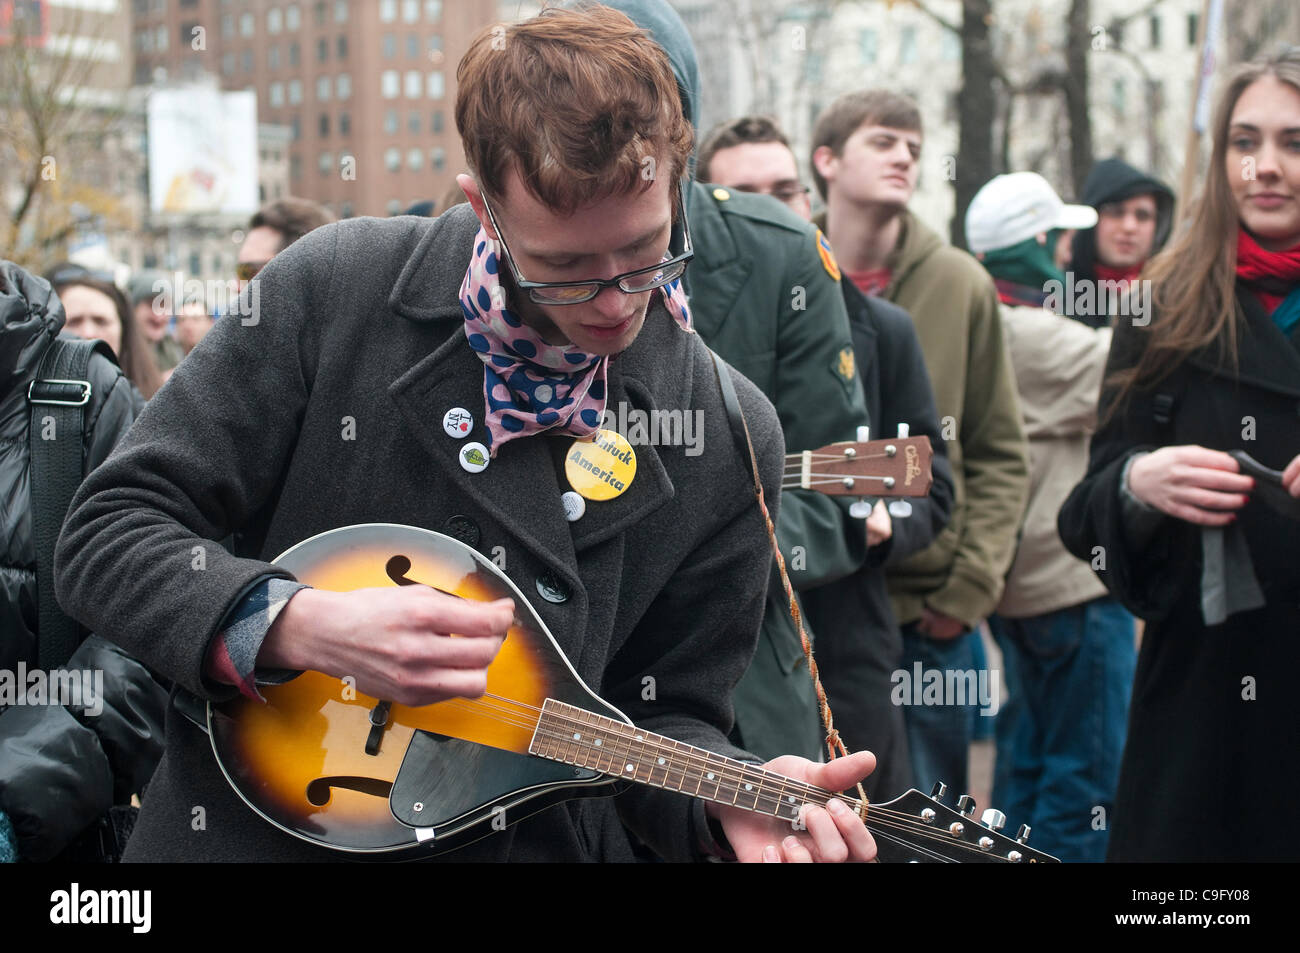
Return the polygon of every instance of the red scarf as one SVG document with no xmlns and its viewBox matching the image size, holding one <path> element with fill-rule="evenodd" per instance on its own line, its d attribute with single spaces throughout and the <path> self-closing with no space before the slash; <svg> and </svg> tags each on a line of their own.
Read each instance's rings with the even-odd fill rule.
<svg viewBox="0 0 1300 953">
<path fill-rule="evenodd" d="M 1274 311 L 1300 281 L 1300 244 L 1285 251 L 1273 252 L 1262 248 L 1244 228 L 1239 230 L 1236 275 L 1244 282 L 1253 286 L 1252 290 L 1270 314 Z"/>
<path fill-rule="evenodd" d="M 881 295 L 888 286 L 892 276 L 890 268 L 877 268 L 854 272 L 845 270 L 844 273 L 863 294 L 870 296 Z"/>
<path fill-rule="evenodd" d="M 1095 267 L 1098 279 L 1106 281 L 1125 282 L 1131 282 L 1138 279 L 1144 263 L 1125 268 L 1110 267 L 1098 262 Z"/>
</svg>

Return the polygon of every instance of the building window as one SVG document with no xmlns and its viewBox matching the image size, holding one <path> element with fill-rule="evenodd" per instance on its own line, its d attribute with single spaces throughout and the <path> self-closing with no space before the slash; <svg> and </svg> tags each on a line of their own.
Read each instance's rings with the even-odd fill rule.
<svg viewBox="0 0 1300 953">
<path fill-rule="evenodd" d="M 350 115 L 346 112 L 342 112 L 339 117 L 339 132 L 341 136 L 350 136 Z"/>
<path fill-rule="evenodd" d="M 222 37 L 233 37 L 235 32 L 235 23 L 233 15 L 225 14 L 221 18 L 221 25 L 220 29 Z"/>
<path fill-rule="evenodd" d="M 321 174 L 326 175 L 330 174 L 333 170 L 333 158 L 332 153 L 325 151 L 320 153 L 318 161 L 318 167 Z"/>
<path fill-rule="evenodd" d="M 345 23 L 348 19 L 349 9 L 348 0 L 335 0 L 334 9 L 334 18 L 337 23 Z"/>
<path fill-rule="evenodd" d="M 874 65 L 878 55 L 878 35 L 876 29 L 862 29 L 859 34 L 859 49 L 861 62 L 865 65 Z"/>
<path fill-rule="evenodd" d="M 297 4 L 292 4 L 287 7 L 285 14 L 285 21 L 286 29 L 291 32 L 299 30 L 301 26 L 300 10 Z"/>
<path fill-rule="evenodd" d="M 401 153 L 399 149 L 395 147 L 390 147 L 385 152 L 385 166 L 389 172 L 396 172 L 400 170 L 401 166 Z"/>
<path fill-rule="evenodd" d="M 329 101 L 331 97 L 332 87 L 331 77 L 327 76 L 321 76 L 317 78 L 316 87 L 316 94 L 318 101 Z"/>
<path fill-rule="evenodd" d="M 322 0 L 318 0 L 314 5 L 314 21 L 317 26 L 325 26 L 327 15 L 326 3 Z"/>
<path fill-rule="evenodd" d="M 253 51 L 250 49 L 243 49 L 240 54 L 242 72 L 249 73 L 253 71 Z"/>
<path fill-rule="evenodd" d="M 420 55 L 420 45 L 418 36 L 409 33 L 406 37 L 406 54 L 408 59 L 418 59 Z"/>
<path fill-rule="evenodd" d="M 245 12 L 239 17 L 240 34 L 245 37 L 250 37 L 254 34 L 255 20 L 253 13 Z"/>
<path fill-rule="evenodd" d="M 276 108 L 283 106 L 284 102 L 284 88 L 282 83 L 278 82 L 270 83 L 268 88 L 269 106 Z"/>
<path fill-rule="evenodd" d="M 444 122 L 443 113 L 440 111 L 435 111 L 432 113 L 431 128 L 432 133 L 441 133 L 444 128 Z"/>
<path fill-rule="evenodd" d="M 421 120 L 419 111 L 410 111 L 408 114 L 408 123 L 407 128 L 409 133 L 417 134 L 420 132 Z"/>
<path fill-rule="evenodd" d="M 379 14 L 381 22 L 388 23 L 395 21 L 397 14 L 397 0 L 380 0 L 379 5 Z"/>
<path fill-rule="evenodd" d="M 338 59 L 342 60 L 347 58 L 348 45 L 347 42 L 347 37 L 343 35 L 339 35 L 336 39 L 336 55 Z"/>
<path fill-rule="evenodd" d="M 269 34 L 276 35 L 280 33 L 283 27 L 283 14 L 279 7 L 273 7 L 267 13 L 267 29 Z"/>
<path fill-rule="evenodd" d="M 1113 80 L 1111 92 L 1111 104 L 1112 108 L 1118 115 L 1122 116 L 1126 114 L 1126 87 L 1123 78 L 1118 78 Z"/>
<path fill-rule="evenodd" d="M 446 165 L 446 150 L 441 147 L 436 147 L 430 150 L 430 162 L 431 166 L 434 171 L 442 171 Z"/>
<path fill-rule="evenodd" d="M 232 75 L 235 70 L 235 58 L 233 53 L 223 53 L 221 61 L 221 70 L 224 75 Z M 147 74 L 147 67 L 144 68 Z"/>
<path fill-rule="evenodd" d="M 317 62 L 325 62 L 328 57 L 328 42 L 323 38 L 317 40 Z"/>
<path fill-rule="evenodd" d="M 432 71 L 427 76 L 427 93 L 429 98 L 434 99 L 441 99 L 444 95 L 444 76 L 442 71 Z"/>
<path fill-rule="evenodd" d="M 318 116 L 318 134 L 322 137 L 328 137 L 330 130 L 330 119 L 329 114 L 323 113 Z"/>
<path fill-rule="evenodd" d="M 1199 23 L 1199 13 L 1192 12 L 1187 14 L 1187 45 L 1190 47 L 1195 47 L 1198 41 Z"/>
<path fill-rule="evenodd" d="M 961 60 L 961 48 L 959 35 L 945 29 L 941 32 L 940 49 L 940 58 L 946 62 L 956 62 Z"/>
<path fill-rule="evenodd" d="M 290 43 L 289 50 L 289 64 L 292 68 L 298 66 L 300 62 L 300 47 L 299 42 L 295 41 Z"/>
<path fill-rule="evenodd" d="M 381 75 L 381 97 L 390 99 L 395 98 L 400 94 L 400 80 L 398 72 L 394 70 L 385 70 Z"/>
<path fill-rule="evenodd" d="M 302 85 L 301 81 L 297 79 L 289 80 L 288 87 L 288 102 L 295 105 L 302 102 Z"/>
<path fill-rule="evenodd" d="M 381 53 L 384 59 L 391 59 L 395 57 L 396 53 L 396 36 L 391 33 L 384 33 L 381 39 Z"/>
<path fill-rule="evenodd" d="M 405 94 L 407 98 L 418 98 L 421 92 L 422 82 L 422 77 L 419 71 L 411 70 L 406 72 L 405 81 Z"/>
<path fill-rule="evenodd" d="M 425 0 L 425 16 L 427 21 L 431 23 L 436 22 L 440 19 L 442 10 L 442 4 L 441 0 Z"/>
<path fill-rule="evenodd" d="M 201 264 L 199 252 L 191 252 L 189 255 L 189 270 L 191 275 L 197 275 L 201 273 Z"/>
<path fill-rule="evenodd" d="M 292 181 L 299 181 L 302 177 L 302 168 L 301 157 L 297 155 L 292 155 L 290 159 L 290 177 Z"/>
<path fill-rule="evenodd" d="M 429 36 L 428 41 L 428 51 L 431 55 L 441 52 L 443 48 L 442 37 L 440 34 L 434 34 Z"/>
<path fill-rule="evenodd" d="M 354 213 L 352 203 L 348 202 L 342 202 L 340 210 L 340 217 L 345 219 L 352 217 Z"/>
<path fill-rule="evenodd" d="M 403 21 L 409 24 L 418 22 L 420 14 L 420 5 L 419 0 L 402 0 Z"/>
<path fill-rule="evenodd" d="M 911 64 L 917 61 L 917 32 L 915 26 L 906 26 L 901 29 L 899 63 L 904 64 Z"/>
<path fill-rule="evenodd" d="M 384 133 L 389 135 L 396 134 L 398 130 L 398 116 L 396 110 L 390 109 L 385 112 L 385 116 L 383 126 Z"/>
<path fill-rule="evenodd" d="M 191 22 L 183 24 L 180 29 L 180 43 L 182 47 L 191 44 L 197 34 L 196 31 L 200 29 L 199 24 Z"/>
<path fill-rule="evenodd" d="M 271 70 L 278 70 L 280 66 L 280 58 L 278 45 L 271 45 L 268 50 L 268 68 Z"/>
<path fill-rule="evenodd" d="M 166 51 L 168 47 L 168 32 L 166 26 L 159 25 L 155 31 L 155 47 L 156 51 L 161 52 Z"/>
<path fill-rule="evenodd" d="M 1161 19 L 1157 13 L 1151 13 L 1148 20 L 1149 24 L 1150 47 L 1153 49 L 1159 49 L 1161 45 Z"/>
<path fill-rule="evenodd" d="M 386 207 L 389 215 L 394 216 L 400 213 L 402 209 L 402 205 L 399 199 L 390 199 Z"/>
<path fill-rule="evenodd" d="M 291 127 L 291 137 L 292 141 L 299 141 L 301 138 L 301 119 L 297 114 L 291 117 L 290 129 Z"/>
<path fill-rule="evenodd" d="M 350 98 L 352 90 L 350 76 L 348 73 L 341 73 L 336 78 L 336 92 L 338 100 L 346 100 Z"/>
<path fill-rule="evenodd" d="M 414 172 L 422 171 L 423 163 L 423 150 L 419 148 L 413 148 L 408 151 L 407 160 L 409 169 Z"/>
</svg>

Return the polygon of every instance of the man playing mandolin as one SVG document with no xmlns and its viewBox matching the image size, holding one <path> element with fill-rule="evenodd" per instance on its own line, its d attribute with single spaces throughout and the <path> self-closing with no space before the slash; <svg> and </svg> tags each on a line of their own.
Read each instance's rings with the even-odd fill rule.
<svg viewBox="0 0 1300 953">
<path fill-rule="evenodd" d="M 488 669 L 526 608 L 507 600 L 477 602 L 418 584 L 378 585 L 367 575 L 306 588 L 272 560 L 302 540 L 355 524 L 405 524 L 453 536 L 492 560 L 527 598 L 580 679 L 638 727 L 736 760 L 756 761 L 727 743 L 732 689 L 753 654 L 771 556 L 747 458 L 736 444 L 709 353 L 694 334 L 678 279 L 692 255 L 678 192 L 692 143 L 667 57 L 623 15 L 598 6 L 484 30 L 459 65 L 456 117 L 472 174 L 459 178 L 469 202 L 436 219 L 355 219 L 320 228 L 278 256 L 259 276 L 260 314 L 218 324 L 178 370 L 111 458 L 88 478 L 73 502 L 56 557 L 58 597 L 73 616 L 126 648 L 179 686 L 163 761 L 149 786 L 126 860 L 338 860 L 311 831 L 266 823 L 232 787 L 204 732 L 202 700 L 219 705 L 291 687 L 298 672 L 323 673 L 372 702 L 373 731 L 348 742 L 359 762 L 392 755 L 390 706 L 469 705 L 488 689 Z M 837 798 L 799 810 L 794 822 L 636 785 L 615 796 L 504 810 L 506 823 L 485 825 L 478 840 L 439 858 L 471 860 L 632 860 L 638 843 L 671 861 L 734 856 L 745 861 L 872 860 L 876 847 L 858 814 Z M 604 411 L 621 403 L 643 410 L 702 410 L 704 453 L 687 456 L 683 447 L 635 445 L 598 426 Z M 735 377 L 770 509 L 776 505 L 784 447 L 774 410 L 746 379 Z M 843 791 L 871 772 L 874 757 L 861 753 L 823 765 L 785 756 L 765 766 L 806 786 Z M 617 443 L 620 489 L 565 461 L 597 433 Z M 324 709 L 305 720 L 315 734 L 282 756 L 324 765 L 337 741 Z M 366 798 L 370 778 L 332 777 L 332 798 Z M 392 558 L 386 563 L 393 582 L 420 583 L 424 576 Z M 522 754 L 495 754 L 495 767 L 533 760 Z M 471 755 L 457 769 L 469 777 L 486 763 Z M 230 552 L 209 541 L 232 537 Z"/>
</svg>

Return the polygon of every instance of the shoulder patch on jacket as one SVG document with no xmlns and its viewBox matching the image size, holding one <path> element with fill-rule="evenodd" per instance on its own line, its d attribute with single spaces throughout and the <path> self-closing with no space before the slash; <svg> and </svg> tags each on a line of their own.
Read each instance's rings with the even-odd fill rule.
<svg viewBox="0 0 1300 953">
<path fill-rule="evenodd" d="M 833 365 L 833 370 L 846 385 L 851 385 L 856 374 L 855 355 L 852 346 L 845 346 L 838 353 Z"/>
<path fill-rule="evenodd" d="M 827 237 L 819 227 L 816 233 L 817 250 L 823 266 L 830 276 L 837 282 L 841 280 L 841 273 Z"/>
</svg>

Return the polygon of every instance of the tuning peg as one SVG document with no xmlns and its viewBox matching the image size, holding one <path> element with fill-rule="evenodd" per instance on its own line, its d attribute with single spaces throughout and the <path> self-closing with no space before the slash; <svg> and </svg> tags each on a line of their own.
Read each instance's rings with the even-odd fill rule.
<svg viewBox="0 0 1300 953">
<path fill-rule="evenodd" d="M 947 790 L 945 782 L 938 781 L 934 783 L 930 793 L 930 798 L 937 801 L 942 799 Z"/>
<path fill-rule="evenodd" d="M 957 801 L 957 807 L 960 813 L 969 816 L 973 816 L 976 809 L 976 802 L 974 798 L 967 794 L 963 794 Z"/>
<path fill-rule="evenodd" d="M 999 830 L 1005 825 L 1006 817 L 1001 811 L 991 808 L 985 810 L 981 818 L 981 823 L 990 829 L 995 831 Z"/>
<path fill-rule="evenodd" d="M 1021 824 L 1016 835 L 1016 842 L 1022 844 L 1026 844 L 1032 829 L 1028 824 Z"/>
<path fill-rule="evenodd" d="M 899 423 L 897 435 L 898 438 L 907 438 L 910 434 L 910 425 L 906 423 Z"/>
<path fill-rule="evenodd" d="M 905 518 L 911 515 L 913 508 L 910 502 L 905 499 L 895 499 L 889 503 L 887 509 L 891 516 L 898 518 Z"/>
<path fill-rule="evenodd" d="M 863 443 L 870 441 L 870 426 L 858 426 L 856 440 Z"/>
<path fill-rule="evenodd" d="M 871 500 L 865 498 L 851 504 L 849 510 L 850 518 L 859 519 L 867 519 L 871 514 L 874 504 Z"/>
</svg>

